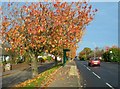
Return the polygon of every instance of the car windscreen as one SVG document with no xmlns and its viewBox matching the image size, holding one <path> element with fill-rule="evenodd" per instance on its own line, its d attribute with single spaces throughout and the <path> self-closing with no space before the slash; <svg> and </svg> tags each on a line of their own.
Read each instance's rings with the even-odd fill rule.
<svg viewBox="0 0 120 89">
<path fill-rule="evenodd" d="M 98 58 L 94 58 L 91 60 L 100 60 Z"/>
</svg>

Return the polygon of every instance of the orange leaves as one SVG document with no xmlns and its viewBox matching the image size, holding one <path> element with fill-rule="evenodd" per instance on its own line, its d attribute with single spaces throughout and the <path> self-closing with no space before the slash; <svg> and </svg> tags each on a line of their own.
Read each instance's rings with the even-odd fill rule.
<svg viewBox="0 0 120 89">
<path fill-rule="evenodd" d="M 62 3 L 60 6 L 60 8 L 64 8 L 66 4 L 67 3 Z"/>
<path fill-rule="evenodd" d="M 23 7 L 24 9 L 27 8 L 24 4 Z"/>
<path fill-rule="evenodd" d="M 37 27 L 33 29 L 31 28 L 28 29 L 28 34 L 29 34 L 32 35 L 30 34 L 36 35 L 41 33 L 39 32 L 44 32 L 45 31 L 44 27 L 39 26 L 35 26 Z"/>
<path fill-rule="evenodd" d="M 40 31 L 44 32 L 45 30 L 45 28 L 44 27 L 40 27 Z"/>
<path fill-rule="evenodd" d="M 90 5 L 89 8 L 90 10 L 92 7 L 92 5 Z"/>
<path fill-rule="evenodd" d="M 9 8 L 11 6 L 9 2 L 8 5 Z"/>
<path fill-rule="evenodd" d="M 24 11 L 28 13 L 28 11 L 31 9 L 27 8 L 24 8 Z"/>
<path fill-rule="evenodd" d="M 58 6 L 57 4 L 53 4 L 56 9 Z"/>
<path fill-rule="evenodd" d="M 4 22 L 3 21 L 2 26 L 7 27 L 10 25 L 10 22 Z"/>
<path fill-rule="evenodd" d="M 38 13 L 38 11 L 37 10 L 33 10 L 31 11 L 33 15 L 37 15 Z"/>
<path fill-rule="evenodd" d="M 59 13 L 60 13 L 60 9 L 57 9 L 56 12 Z"/>
<path fill-rule="evenodd" d="M 23 55 L 23 50 L 20 50 L 20 55 Z"/>
<path fill-rule="evenodd" d="M 27 7 L 31 10 L 33 9 L 33 6 L 31 5 Z"/>
<path fill-rule="evenodd" d="M 44 42 L 46 40 L 45 37 L 41 37 L 41 38 L 40 42 Z"/>
<path fill-rule="evenodd" d="M 2 11 L 2 7 L 0 5 L 0 11 Z"/>
</svg>

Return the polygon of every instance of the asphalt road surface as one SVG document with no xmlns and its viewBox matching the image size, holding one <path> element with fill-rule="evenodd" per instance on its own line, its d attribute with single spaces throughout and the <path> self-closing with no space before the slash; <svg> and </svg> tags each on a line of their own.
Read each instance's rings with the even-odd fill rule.
<svg viewBox="0 0 120 89">
<path fill-rule="evenodd" d="M 118 64 L 116 63 L 105 62 L 101 62 L 101 66 L 100 67 L 98 66 L 90 67 L 88 66 L 88 62 L 86 61 L 75 60 L 78 68 L 79 74 L 80 72 L 81 85 L 83 88 L 87 88 L 90 89 L 88 88 L 94 89 L 95 87 L 95 89 L 97 88 L 104 89 L 102 88 L 107 89 L 119 89 L 118 86 Z"/>
</svg>

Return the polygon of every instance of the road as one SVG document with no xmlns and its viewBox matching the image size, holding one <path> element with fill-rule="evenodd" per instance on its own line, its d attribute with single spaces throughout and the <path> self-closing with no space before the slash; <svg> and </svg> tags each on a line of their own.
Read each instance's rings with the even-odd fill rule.
<svg viewBox="0 0 120 89">
<path fill-rule="evenodd" d="M 93 89 L 96 88 L 104 89 L 102 88 L 107 89 L 118 89 L 118 64 L 114 63 L 106 62 L 101 62 L 101 66 L 99 67 L 100 66 L 89 67 L 87 61 L 83 61 L 75 60 L 75 61 L 77 65 L 78 70 L 80 74 L 81 83 L 82 87 L 90 89 L 89 88 Z"/>
<path fill-rule="evenodd" d="M 29 69 L 23 71 L 19 71 L 16 73 L 9 76 L 3 77 L 2 80 L 2 87 L 12 87 L 17 84 L 24 81 L 32 78 L 32 73 L 31 68 L 27 68 Z M 53 65 L 54 67 L 54 62 L 50 62 L 52 63 L 44 63 L 44 64 L 39 66 L 38 69 L 39 73 L 43 72 L 48 69 L 52 67 Z"/>
</svg>

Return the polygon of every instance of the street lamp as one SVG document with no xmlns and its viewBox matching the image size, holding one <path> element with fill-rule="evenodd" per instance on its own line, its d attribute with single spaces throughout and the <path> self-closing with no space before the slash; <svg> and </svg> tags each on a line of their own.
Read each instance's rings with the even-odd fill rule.
<svg viewBox="0 0 120 89">
<path fill-rule="evenodd" d="M 113 59 L 113 56 L 111 55 L 111 59 Z M 110 55 L 111 53 L 112 55 L 112 51 L 110 51 Z"/>
<path fill-rule="evenodd" d="M 112 51 L 109 52 L 112 53 Z"/>
<path fill-rule="evenodd" d="M 96 52 L 95 54 L 96 50 L 95 48 L 94 51 L 94 59 L 96 56 Z M 96 44 L 93 42 L 94 47 L 96 47 Z"/>
</svg>

